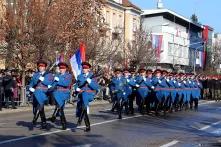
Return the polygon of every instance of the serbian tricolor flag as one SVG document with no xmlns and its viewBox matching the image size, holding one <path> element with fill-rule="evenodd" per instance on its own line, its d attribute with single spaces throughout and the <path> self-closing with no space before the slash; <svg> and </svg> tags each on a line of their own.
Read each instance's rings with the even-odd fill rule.
<svg viewBox="0 0 221 147">
<path fill-rule="evenodd" d="M 80 44 L 80 48 L 78 49 L 77 50 L 74 55 L 70 58 L 70 62 L 73 73 L 76 80 L 77 80 L 77 77 L 81 74 L 82 70 L 82 66 L 81 65 L 83 61 L 84 63 L 85 59 L 85 46 L 84 44 Z"/>
<path fill-rule="evenodd" d="M 160 56 L 162 44 L 163 35 L 160 35 L 152 34 L 152 38 L 151 36 L 152 40 L 152 48 L 155 49 L 156 53 L 157 61 L 160 62 Z"/>
</svg>

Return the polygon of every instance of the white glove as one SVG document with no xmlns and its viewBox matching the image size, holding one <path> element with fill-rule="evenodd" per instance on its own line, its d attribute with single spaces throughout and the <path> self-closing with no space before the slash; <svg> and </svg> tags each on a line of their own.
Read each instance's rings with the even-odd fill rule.
<svg viewBox="0 0 221 147">
<path fill-rule="evenodd" d="M 89 78 L 87 78 L 87 82 L 90 84 L 92 80 Z"/>
<path fill-rule="evenodd" d="M 53 79 L 58 82 L 60 80 L 58 79 L 60 78 L 56 77 Z"/>
<path fill-rule="evenodd" d="M 182 81 L 185 83 L 186 85 L 186 81 Z"/>
<path fill-rule="evenodd" d="M 36 91 L 35 90 L 35 89 L 31 87 L 28 89 L 32 92 Z"/>
<path fill-rule="evenodd" d="M 157 81 L 160 83 L 162 83 L 162 81 L 160 80 Z"/>
<path fill-rule="evenodd" d="M 168 83 L 169 81 L 169 79 L 165 79 L 167 80 Z"/>
<path fill-rule="evenodd" d="M 191 81 L 188 82 L 191 83 Z"/>
<path fill-rule="evenodd" d="M 80 88 L 76 88 L 76 91 L 79 92 L 82 90 Z"/>
<path fill-rule="evenodd" d="M 127 82 L 130 82 L 129 78 L 128 80 L 127 78 Z"/>
<path fill-rule="evenodd" d="M 125 91 L 123 94 L 124 95 L 126 95 Z"/>
<path fill-rule="evenodd" d="M 197 84 L 200 85 L 200 83 Z"/>
<path fill-rule="evenodd" d="M 40 76 L 39 79 L 40 81 L 44 81 L 44 77 Z"/>
<path fill-rule="evenodd" d="M 143 77 L 143 80 L 146 81 L 146 79 L 147 78 Z"/>
<path fill-rule="evenodd" d="M 135 85 L 137 88 L 140 87 L 138 84 Z"/>
<path fill-rule="evenodd" d="M 181 83 L 178 83 L 179 86 L 181 86 Z"/>
<path fill-rule="evenodd" d="M 173 82 L 176 83 L 175 79 Z"/>
<path fill-rule="evenodd" d="M 156 87 L 152 86 L 150 87 L 153 89 Z"/>
<path fill-rule="evenodd" d="M 49 90 L 52 86 L 50 85 L 48 85 Z"/>
</svg>

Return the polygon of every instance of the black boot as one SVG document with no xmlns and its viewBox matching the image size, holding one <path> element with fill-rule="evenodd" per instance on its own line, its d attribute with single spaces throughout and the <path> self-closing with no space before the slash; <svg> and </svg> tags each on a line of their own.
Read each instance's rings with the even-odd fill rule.
<svg viewBox="0 0 221 147">
<path fill-rule="evenodd" d="M 52 115 L 53 116 L 49 118 L 46 120 L 53 122 L 53 124 L 56 120 L 57 113 L 59 113 L 59 109 L 56 107 Z"/>
<path fill-rule="evenodd" d="M 198 100 L 195 100 L 195 104 L 194 109 L 196 111 L 198 111 Z"/>
<path fill-rule="evenodd" d="M 85 113 L 85 111 L 82 107 L 81 113 L 78 119 L 77 125 L 80 126 L 82 122 L 82 118 L 83 120 Z"/>
<path fill-rule="evenodd" d="M 63 111 L 62 109 L 61 111 L 61 116 L 60 117 L 62 126 L 62 130 L 66 130 L 67 128 L 66 124 L 67 124 L 64 112 Z"/>
<path fill-rule="evenodd" d="M 90 132 L 91 131 L 89 118 L 87 112 L 85 112 L 85 114 L 84 119 L 86 127 L 85 132 Z M 88 110 L 83 110 L 86 111 Z"/>
<path fill-rule="evenodd" d="M 34 125 L 38 124 L 37 123 L 38 118 L 39 116 L 39 112 L 37 111 L 33 118 L 32 123 Z"/>
<path fill-rule="evenodd" d="M 118 104 L 118 119 L 122 119 L 122 106 L 120 102 Z"/>
<path fill-rule="evenodd" d="M 47 129 L 47 125 L 46 120 L 44 109 L 43 108 L 40 112 L 41 122 L 41 128 L 43 129 Z"/>
</svg>

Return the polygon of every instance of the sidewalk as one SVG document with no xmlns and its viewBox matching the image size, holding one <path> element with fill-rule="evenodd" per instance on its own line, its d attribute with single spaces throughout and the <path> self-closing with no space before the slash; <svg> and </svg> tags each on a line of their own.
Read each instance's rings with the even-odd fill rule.
<svg viewBox="0 0 221 147">
<path fill-rule="evenodd" d="M 10 109 L 12 108 L 7 109 L 3 108 L 1 112 L 0 110 L 0 114 L 13 113 L 24 112 L 28 111 L 32 111 L 32 104 L 29 104 L 31 105 L 17 107 L 17 109 Z M 100 105 L 109 104 L 109 102 L 104 100 L 95 100 L 97 101 L 92 101 L 94 102 L 90 103 L 90 106 L 95 106 Z M 76 101 L 74 104 L 67 103 L 65 107 L 67 108 L 76 107 L 76 103 L 77 105 Z M 55 106 L 47 105 L 49 106 L 45 106 L 45 110 L 49 110 L 54 109 Z"/>
</svg>

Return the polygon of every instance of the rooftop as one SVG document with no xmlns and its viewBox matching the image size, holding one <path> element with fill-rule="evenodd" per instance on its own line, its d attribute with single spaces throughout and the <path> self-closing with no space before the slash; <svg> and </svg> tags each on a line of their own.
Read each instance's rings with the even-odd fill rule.
<svg viewBox="0 0 221 147">
<path fill-rule="evenodd" d="M 116 4 L 120 5 L 124 7 L 130 7 L 136 10 L 141 12 L 142 11 L 141 8 L 140 8 L 137 6 L 133 4 L 133 3 L 128 0 L 122 0 L 122 3 L 117 2 L 114 0 L 107 0 L 109 1 Z"/>
<path fill-rule="evenodd" d="M 177 17 L 178 18 L 179 18 L 185 21 L 201 28 L 203 28 L 203 25 L 195 23 L 194 23 L 189 19 L 171 10 L 167 9 L 151 9 L 147 10 L 143 10 L 143 13 L 141 14 L 142 16 L 153 15 L 155 14 L 156 15 L 164 13 L 167 13 Z"/>
</svg>

